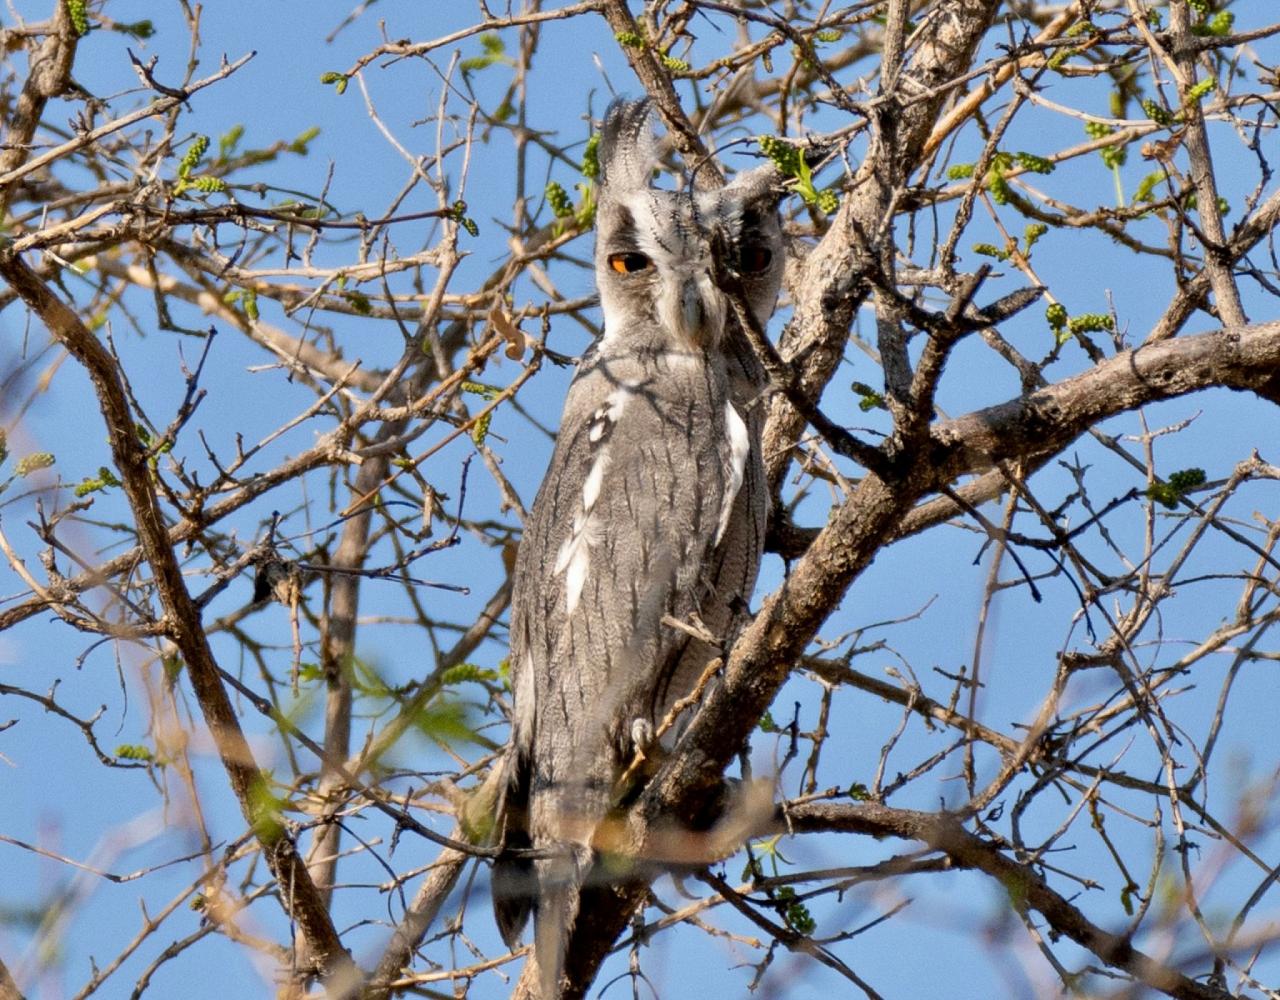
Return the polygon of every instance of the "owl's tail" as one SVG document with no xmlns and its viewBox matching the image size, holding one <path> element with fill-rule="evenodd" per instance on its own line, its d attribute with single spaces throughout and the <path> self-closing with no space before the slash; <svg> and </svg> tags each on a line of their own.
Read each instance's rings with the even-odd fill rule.
<svg viewBox="0 0 1280 1000">
<path fill-rule="evenodd" d="M 535 923 L 534 952 L 542 1000 L 558 1000 L 569 938 L 579 913 L 581 891 L 596 859 L 590 843 L 591 833 L 606 811 L 608 800 L 599 789 L 610 787 L 601 779 L 573 784 L 572 789 L 547 789 L 531 792 L 528 767 L 515 755 L 503 765 L 510 769 L 498 806 L 498 838 L 505 852 L 495 861 L 492 876 L 492 896 L 496 923 L 506 945 L 513 949 L 520 947 L 520 937 L 531 913 Z M 533 859 L 504 853 L 538 847 L 546 856 Z"/>
<path fill-rule="evenodd" d="M 560 995 L 560 987 L 569 937 L 579 912 L 581 889 L 592 860 L 590 849 L 579 845 L 561 845 L 565 852 L 556 857 L 536 862 L 539 891 L 535 916 L 535 959 L 537 964 L 542 1000 L 556 1000 Z"/>
</svg>

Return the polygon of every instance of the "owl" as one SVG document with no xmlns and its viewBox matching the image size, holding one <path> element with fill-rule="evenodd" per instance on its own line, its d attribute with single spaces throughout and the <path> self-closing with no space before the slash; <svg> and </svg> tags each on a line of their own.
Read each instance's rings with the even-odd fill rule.
<svg viewBox="0 0 1280 1000">
<path fill-rule="evenodd" d="M 775 172 L 768 166 L 747 172 L 719 191 L 663 190 L 652 186 L 657 150 L 648 102 L 617 100 L 608 109 L 600 132 L 595 270 L 604 320 L 602 334 L 582 358 L 567 395 L 554 454 L 524 529 L 515 568 L 510 637 L 513 731 L 502 771 L 498 827 L 503 846 L 545 850 L 538 860 L 499 858 L 493 876 L 494 906 L 502 937 L 514 948 L 531 909 L 535 914 L 535 949 L 545 993 L 556 995 L 564 939 L 578 914 L 578 890 L 593 877 L 603 822 L 633 791 L 618 784 L 638 753 L 647 753 L 673 703 L 686 696 L 739 628 L 755 582 L 766 529 L 768 497 L 760 449 L 766 378 L 713 275 L 712 247 L 740 277 L 747 305 L 762 328 L 775 308 L 784 261 Z"/>
</svg>

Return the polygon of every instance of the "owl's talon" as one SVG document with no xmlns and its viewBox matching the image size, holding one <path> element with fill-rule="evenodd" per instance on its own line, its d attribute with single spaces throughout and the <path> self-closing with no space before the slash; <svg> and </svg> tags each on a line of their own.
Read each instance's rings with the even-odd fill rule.
<svg viewBox="0 0 1280 1000">
<path fill-rule="evenodd" d="M 637 753 L 643 756 L 655 744 L 655 729 L 651 721 L 645 718 L 635 718 L 631 726 L 631 742 Z"/>
</svg>

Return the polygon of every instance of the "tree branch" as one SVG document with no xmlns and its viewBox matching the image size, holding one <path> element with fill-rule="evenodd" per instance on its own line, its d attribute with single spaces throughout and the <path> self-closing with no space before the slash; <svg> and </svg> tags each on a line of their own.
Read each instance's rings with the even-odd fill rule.
<svg viewBox="0 0 1280 1000">
<path fill-rule="evenodd" d="M 152 571 L 170 637 L 185 662 L 192 687 L 246 821 L 254 828 L 264 856 L 278 884 L 283 905 L 306 941 L 319 973 L 342 982 L 355 972 L 323 902 L 281 818 L 267 814 L 261 804 L 267 781 L 256 763 L 219 676 L 219 670 L 201 623 L 201 614 L 186 587 L 151 480 L 147 449 L 138 438 L 132 413 L 112 357 L 75 314 L 15 254 L 0 253 L 0 274 L 71 355 L 84 366 L 92 381 L 107 428 L 112 454 L 135 520 L 140 546 Z"/>
</svg>

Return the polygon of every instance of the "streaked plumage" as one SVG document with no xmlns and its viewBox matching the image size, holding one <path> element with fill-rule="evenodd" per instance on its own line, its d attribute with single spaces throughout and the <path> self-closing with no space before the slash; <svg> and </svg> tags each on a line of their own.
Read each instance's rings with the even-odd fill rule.
<svg viewBox="0 0 1280 1000">
<path fill-rule="evenodd" d="M 774 308 L 784 260 L 770 172 L 749 172 L 719 192 L 663 191 L 650 187 L 656 152 L 647 102 L 611 104 L 601 131 L 596 261 L 605 332 L 582 359 L 567 396 L 555 452 L 525 528 L 516 566 L 511 623 L 511 662 L 514 712 L 499 827 L 506 847 L 561 847 L 559 856 L 531 863 L 507 858 L 494 868 L 495 909 L 504 938 L 514 947 L 531 907 L 536 911 L 538 957 L 546 992 L 556 980 L 563 940 L 577 913 L 577 889 L 590 874 L 592 837 L 618 798 L 617 779 L 676 699 L 686 696 L 718 649 L 662 622 L 665 615 L 692 625 L 730 642 L 754 586 L 766 527 L 767 497 L 760 451 L 764 373 L 730 318 L 732 311 L 712 279 L 711 235 L 721 231 L 734 268 L 742 274 L 750 308 L 763 325 Z"/>
</svg>

